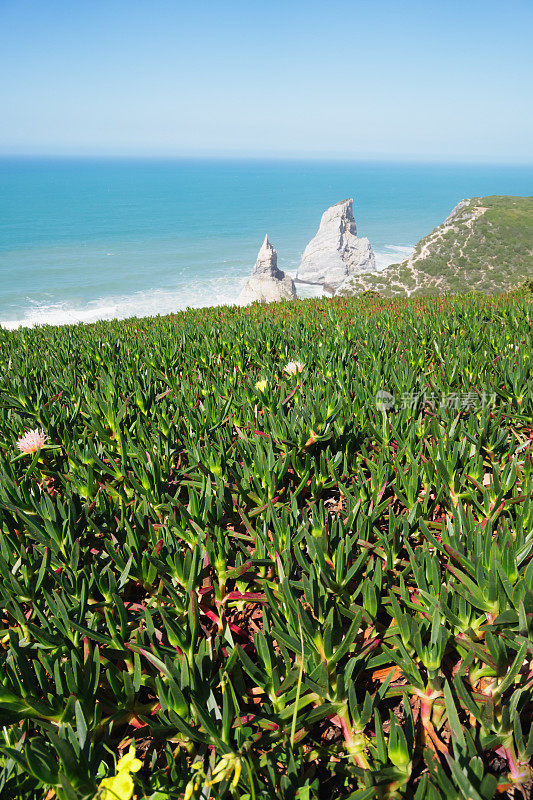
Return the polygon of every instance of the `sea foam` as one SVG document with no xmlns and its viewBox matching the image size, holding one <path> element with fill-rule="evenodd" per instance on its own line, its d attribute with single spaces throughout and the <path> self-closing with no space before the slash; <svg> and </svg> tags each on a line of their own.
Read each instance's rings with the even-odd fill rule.
<svg viewBox="0 0 533 800">
<path fill-rule="evenodd" d="M 200 280 L 170 289 L 150 289 L 127 294 L 102 297 L 84 303 L 50 302 L 36 302 L 28 299 L 23 316 L 0 319 L 0 325 L 7 329 L 15 329 L 21 326 L 28 327 L 39 325 L 62 325 L 95 322 L 99 320 L 122 319 L 135 316 L 142 317 L 170 314 L 188 308 L 197 308 L 235 304 L 242 288 L 248 276 L 238 277 L 234 275 L 227 277 Z M 376 253 L 376 266 L 379 271 L 391 264 L 404 260 L 412 251 L 411 247 L 388 245 L 381 251 Z M 300 298 L 316 297 L 326 295 L 321 286 L 298 284 L 297 291 Z M 285 267 L 288 274 L 294 277 L 296 273 L 296 268 Z"/>
</svg>

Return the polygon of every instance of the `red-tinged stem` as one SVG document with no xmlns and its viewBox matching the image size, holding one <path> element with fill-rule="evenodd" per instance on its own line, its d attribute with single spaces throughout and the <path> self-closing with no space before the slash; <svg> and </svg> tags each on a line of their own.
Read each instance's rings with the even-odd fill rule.
<svg viewBox="0 0 533 800">
<path fill-rule="evenodd" d="M 366 770 L 369 769 L 369 764 L 367 759 L 363 752 L 364 746 L 364 736 L 360 733 L 355 733 L 351 727 L 349 721 L 348 712 L 346 709 L 340 716 L 341 727 L 348 752 L 356 765 Z"/>
<path fill-rule="evenodd" d="M 421 704 L 420 707 L 421 720 L 424 727 L 428 724 L 431 724 L 431 716 L 434 698 L 427 692 L 420 695 Z"/>
<path fill-rule="evenodd" d="M 448 752 L 446 747 L 441 742 L 438 737 L 431 719 L 432 715 L 434 702 L 437 698 L 442 696 L 440 692 L 433 689 L 428 685 L 425 692 L 418 693 L 420 700 L 420 717 L 424 731 L 429 739 L 428 744 L 442 752 Z"/>
<path fill-rule="evenodd" d="M 509 767 L 509 776 L 514 783 L 521 784 L 527 782 L 531 777 L 531 769 L 526 765 L 519 762 L 513 751 L 512 746 L 502 748 Z"/>
</svg>

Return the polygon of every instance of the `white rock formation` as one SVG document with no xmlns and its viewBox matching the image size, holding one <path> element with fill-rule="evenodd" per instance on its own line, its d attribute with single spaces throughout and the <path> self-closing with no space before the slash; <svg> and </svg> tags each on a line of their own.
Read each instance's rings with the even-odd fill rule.
<svg viewBox="0 0 533 800">
<path fill-rule="evenodd" d="M 358 238 L 353 212 L 353 199 L 347 199 L 327 209 L 323 214 L 318 232 L 305 249 L 296 276 L 297 281 L 323 285 L 328 292 L 335 293 L 348 280 L 356 274 L 375 270 L 375 257 L 368 238 Z"/>
<path fill-rule="evenodd" d="M 267 235 L 258 254 L 257 260 L 251 275 L 241 292 L 238 301 L 238 305 L 247 305 L 256 301 L 266 303 L 284 300 L 294 300 L 296 296 L 294 281 L 277 267 L 277 252 L 268 239 Z"/>
</svg>

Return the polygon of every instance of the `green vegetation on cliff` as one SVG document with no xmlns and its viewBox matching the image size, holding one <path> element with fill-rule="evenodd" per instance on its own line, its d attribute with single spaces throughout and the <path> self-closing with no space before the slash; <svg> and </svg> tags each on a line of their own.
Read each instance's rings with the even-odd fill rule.
<svg viewBox="0 0 533 800">
<path fill-rule="evenodd" d="M 442 224 L 419 242 L 411 256 L 402 263 L 391 266 L 379 274 L 369 273 L 358 276 L 340 293 L 345 295 L 358 294 L 366 290 L 376 290 L 386 295 L 462 293 L 473 291 L 489 293 L 507 291 L 533 275 L 533 197 L 492 196 L 474 198 L 461 201 Z"/>
</svg>

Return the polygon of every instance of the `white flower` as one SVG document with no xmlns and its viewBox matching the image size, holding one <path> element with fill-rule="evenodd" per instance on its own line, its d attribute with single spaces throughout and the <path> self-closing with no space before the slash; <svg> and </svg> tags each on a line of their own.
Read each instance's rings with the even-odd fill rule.
<svg viewBox="0 0 533 800">
<path fill-rule="evenodd" d="M 299 361 L 291 361 L 285 366 L 284 370 L 287 374 L 292 375 L 302 372 L 304 368 L 304 364 Z"/>
<path fill-rule="evenodd" d="M 40 449 L 45 443 L 48 438 L 47 434 L 45 434 L 43 430 L 35 429 L 25 433 L 21 439 L 17 441 L 17 448 L 23 453 L 28 454 L 33 453 Z"/>
</svg>

